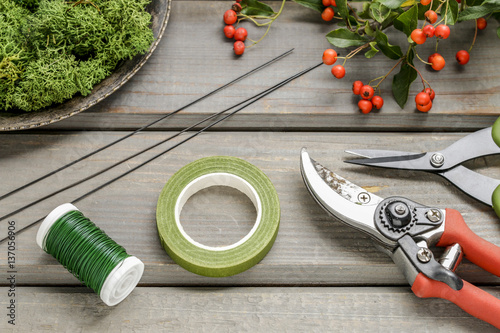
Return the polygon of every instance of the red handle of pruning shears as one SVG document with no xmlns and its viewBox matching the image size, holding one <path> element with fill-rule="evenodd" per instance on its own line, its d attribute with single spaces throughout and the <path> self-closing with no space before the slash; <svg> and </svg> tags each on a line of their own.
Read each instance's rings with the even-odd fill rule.
<svg viewBox="0 0 500 333">
<path fill-rule="evenodd" d="M 482 320 L 491 324 L 500 329 L 500 300 L 486 292 L 465 281 L 462 290 L 454 290 L 446 284 L 429 278 L 420 272 L 412 285 L 412 290 L 416 296 L 423 298 L 436 297 L 448 300 L 452 302 L 470 314 Z M 475 264 L 500 277 L 500 248 L 476 235 L 467 225 L 462 216 L 458 211 L 451 209 L 446 209 L 445 229 L 441 238 L 436 246 L 449 246 L 456 243 L 460 244 L 465 257 Z"/>
<path fill-rule="evenodd" d="M 446 284 L 429 278 L 420 272 L 412 285 L 412 290 L 417 297 L 424 298 L 435 297 L 449 300 L 473 316 L 491 324 L 500 330 L 500 300 L 488 293 L 465 281 L 462 289 L 458 291 L 453 289 Z"/>
<path fill-rule="evenodd" d="M 445 229 L 440 241 L 435 245 L 443 247 L 449 246 L 458 243 L 462 247 L 463 253 L 466 258 L 480 267 L 495 275 L 500 276 L 500 247 L 497 246 L 483 239 L 474 233 L 466 224 L 462 216 L 458 211 L 451 209 L 446 209 Z"/>
</svg>

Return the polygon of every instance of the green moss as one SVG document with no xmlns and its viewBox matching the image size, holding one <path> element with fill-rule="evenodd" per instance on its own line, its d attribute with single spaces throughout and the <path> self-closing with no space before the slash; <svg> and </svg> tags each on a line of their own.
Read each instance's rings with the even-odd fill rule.
<svg viewBox="0 0 500 333">
<path fill-rule="evenodd" d="M 29 11 L 27 3 L 36 3 L 28 0 L 1 0 L 0 5 L 0 111 L 15 110 L 36 111 L 64 101 L 78 94 L 88 95 L 95 85 L 111 74 L 121 60 L 129 59 L 148 50 L 153 40 L 153 34 L 150 27 L 151 15 L 144 10 L 150 0 L 103 0 L 87 1 L 78 4 L 62 0 L 38 0 L 36 9 Z"/>
</svg>

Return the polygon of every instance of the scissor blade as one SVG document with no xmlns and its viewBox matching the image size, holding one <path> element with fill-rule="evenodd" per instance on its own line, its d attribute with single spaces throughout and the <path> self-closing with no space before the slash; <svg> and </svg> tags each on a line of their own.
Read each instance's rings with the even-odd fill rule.
<svg viewBox="0 0 500 333">
<path fill-rule="evenodd" d="M 389 154 L 382 154 L 381 153 L 382 157 L 377 157 L 360 159 L 346 160 L 346 163 L 361 165 L 381 167 L 388 168 L 405 169 L 414 170 L 426 170 L 430 169 L 426 166 L 431 166 L 429 160 L 428 153 L 420 153 L 418 154 L 399 154 L 401 155 L 383 156 Z"/>
<path fill-rule="evenodd" d="M 352 154 L 360 157 L 367 158 L 393 157 L 398 156 L 402 156 L 415 155 L 415 153 L 411 152 L 398 151 L 390 150 L 365 149 L 355 149 L 353 150 L 345 150 L 346 153 Z"/>
<path fill-rule="evenodd" d="M 500 154 L 500 147 L 493 141 L 491 130 L 493 128 L 489 127 L 470 134 L 455 142 L 446 148 L 440 151 L 415 154 L 397 151 L 383 150 L 349 150 L 348 152 L 366 158 L 349 160 L 344 162 L 348 163 L 362 165 L 402 169 L 441 172 L 452 168 L 468 160 L 482 156 L 494 154 Z M 438 156 L 443 159 L 441 164 L 431 163 L 432 156 Z"/>
<path fill-rule="evenodd" d="M 315 200 L 328 212 L 350 226 L 366 233 L 387 247 L 394 247 L 395 243 L 389 240 L 379 233 L 374 223 L 374 217 L 378 205 L 383 199 L 375 194 L 371 193 L 341 177 L 310 158 L 304 147 L 301 152 L 301 171 L 303 179 L 309 191 Z"/>
<path fill-rule="evenodd" d="M 477 173 L 460 165 L 445 172 L 439 173 L 439 174 L 453 183 L 464 192 L 476 199 L 488 205 L 492 206 L 492 195 L 494 190 L 500 185 L 500 181 Z"/>
</svg>

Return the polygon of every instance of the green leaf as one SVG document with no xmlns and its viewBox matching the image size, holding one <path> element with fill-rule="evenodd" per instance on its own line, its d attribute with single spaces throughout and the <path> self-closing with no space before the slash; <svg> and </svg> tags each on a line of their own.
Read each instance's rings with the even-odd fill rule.
<svg viewBox="0 0 500 333">
<path fill-rule="evenodd" d="M 498 27 L 496 33 L 497 31 L 497 35 L 500 39 L 500 27 Z"/>
<path fill-rule="evenodd" d="M 458 22 L 476 19 L 497 11 L 500 11 L 500 4 L 492 3 L 487 3 L 480 6 L 475 6 L 466 8 L 466 9 L 459 14 L 458 18 Z"/>
<path fill-rule="evenodd" d="M 349 10 L 347 6 L 347 0 L 337 0 L 336 3 L 338 12 L 340 15 L 344 20 L 348 18 L 349 14 Z"/>
<path fill-rule="evenodd" d="M 312 9 L 320 13 L 322 13 L 325 7 L 322 3 L 322 0 L 291 0 L 307 8 Z"/>
<path fill-rule="evenodd" d="M 417 28 L 418 24 L 418 8 L 417 6 L 413 6 L 412 8 L 408 10 L 404 13 L 398 16 L 398 17 L 394 22 L 394 27 L 399 30 L 403 32 L 408 36 L 410 36 L 412 31 Z"/>
<path fill-rule="evenodd" d="M 367 35 L 373 38 L 375 38 L 376 34 L 376 33 L 372 28 L 370 25 L 369 21 L 365 22 L 365 28 L 364 30 L 366 34 Z"/>
<path fill-rule="evenodd" d="M 395 60 L 397 60 L 403 57 L 403 54 L 399 46 L 389 44 L 388 40 L 387 35 L 380 31 L 377 31 L 376 35 L 376 39 L 377 45 L 384 54 L 385 55 L 389 58 Z"/>
<path fill-rule="evenodd" d="M 376 55 L 379 51 L 375 46 L 376 44 L 376 42 L 370 42 L 370 45 L 371 49 L 365 53 L 365 57 L 369 59 Z"/>
<path fill-rule="evenodd" d="M 458 18 L 459 8 L 458 2 L 457 1 L 450 0 L 448 3 L 446 19 L 446 24 L 449 25 L 454 25 L 456 22 Z"/>
<path fill-rule="evenodd" d="M 363 4 L 362 11 L 357 13 L 360 18 L 368 20 L 369 19 L 371 19 L 370 12 L 370 8 L 371 2 L 364 2 Z"/>
<path fill-rule="evenodd" d="M 379 0 L 378 2 L 391 9 L 396 9 L 400 7 L 406 0 Z"/>
<path fill-rule="evenodd" d="M 246 15 L 253 16 L 251 15 L 260 16 L 273 16 L 275 13 L 272 8 L 268 5 L 255 0 L 242 0 L 241 4 L 243 8 L 242 9 L 241 13 Z"/>
<path fill-rule="evenodd" d="M 389 16 L 391 12 L 391 10 L 387 7 L 377 2 L 374 2 L 370 7 L 370 11 L 372 16 L 377 22 L 381 23 L 385 21 Z"/>
<path fill-rule="evenodd" d="M 407 63 L 413 64 L 413 59 L 414 55 L 413 51 L 410 51 L 405 62 L 401 66 L 400 72 L 393 77 L 392 89 L 393 95 L 396 101 L 401 108 L 404 108 L 409 96 L 409 90 L 412 83 L 417 77 L 417 71 Z"/>
<path fill-rule="evenodd" d="M 341 48 L 345 48 L 353 46 L 360 46 L 365 44 L 369 40 L 365 37 L 359 35 L 344 28 L 340 28 L 330 32 L 326 36 L 327 40 L 333 45 Z"/>
</svg>

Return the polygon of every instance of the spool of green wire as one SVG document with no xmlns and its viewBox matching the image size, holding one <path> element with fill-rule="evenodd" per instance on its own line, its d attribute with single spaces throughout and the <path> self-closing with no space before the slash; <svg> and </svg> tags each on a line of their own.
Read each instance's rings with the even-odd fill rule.
<svg viewBox="0 0 500 333">
<path fill-rule="evenodd" d="M 135 287 L 142 276 L 144 265 L 138 258 L 129 255 L 124 248 L 110 238 L 90 220 L 83 215 L 73 204 L 63 204 L 52 211 L 41 224 L 37 234 L 37 242 L 40 247 L 59 261 L 63 266 L 83 283 L 100 295 L 103 302 L 110 306 L 116 305 L 129 295 Z"/>
</svg>

